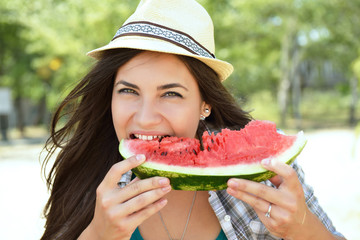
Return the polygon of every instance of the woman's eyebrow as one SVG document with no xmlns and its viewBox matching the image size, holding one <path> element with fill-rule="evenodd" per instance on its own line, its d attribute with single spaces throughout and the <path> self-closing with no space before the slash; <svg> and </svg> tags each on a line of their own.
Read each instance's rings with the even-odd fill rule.
<svg viewBox="0 0 360 240">
<path fill-rule="evenodd" d="M 166 89 L 179 87 L 185 89 L 187 91 L 189 90 L 184 86 L 178 83 L 168 83 L 170 84 L 165 84 L 158 87 L 156 88 L 159 90 L 164 90 Z"/>
<path fill-rule="evenodd" d="M 156 88 L 159 90 L 163 90 L 173 88 L 179 87 L 185 89 L 187 91 L 189 90 L 184 86 L 178 83 L 168 83 L 170 84 L 165 84 L 158 87 Z M 122 80 L 118 81 L 115 85 L 116 86 L 120 84 L 122 84 L 129 87 L 136 89 L 140 89 L 137 85 L 130 83 L 124 80 Z"/>
<path fill-rule="evenodd" d="M 124 85 L 132 88 L 140 90 L 138 89 L 140 88 L 136 85 L 125 81 L 125 80 L 121 80 L 119 81 L 114 85 L 116 86 L 120 84 L 123 84 Z"/>
</svg>

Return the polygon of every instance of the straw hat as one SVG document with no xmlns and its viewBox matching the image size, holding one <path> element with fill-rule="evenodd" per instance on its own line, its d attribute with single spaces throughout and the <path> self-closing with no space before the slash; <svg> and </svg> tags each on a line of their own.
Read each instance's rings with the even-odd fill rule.
<svg viewBox="0 0 360 240">
<path fill-rule="evenodd" d="M 232 65 L 224 61 L 219 60 L 215 58 L 215 48 L 213 24 L 211 18 L 203 7 L 194 0 L 141 0 L 135 12 L 131 15 L 117 32 L 109 44 L 94 50 L 90 51 L 87 55 L 97 59 L 104 50 L 119 48 L 129 48 L 169 53 L 193 57 L 203 62 L 213 69 L 219 76 L 221 81 L 225 80 L 233 71 Z"/>
</svg>

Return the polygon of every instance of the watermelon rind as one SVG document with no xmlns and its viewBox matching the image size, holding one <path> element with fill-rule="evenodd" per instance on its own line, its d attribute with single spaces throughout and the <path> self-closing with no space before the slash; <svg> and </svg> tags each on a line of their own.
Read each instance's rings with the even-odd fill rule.
<svg viewBox="0 0 360 240">
<path fill-rule="evenodd" d="M 174 190 L 200 191 L 207 190 L 221 190 L 227 188 L 227 181 L 231 178 L 237 178 L 246 179 L 258 182 L 267 180 L 276 174 L 262 167 L 260 163 L 252 164 L 247 164 L 211 167 L 189 167 L 161 164 L 163 163 L 146 162 L 132 170 L 136 176 L 142 179 L 158 176 L 166 177 L 170 179 L 170 184 Z M 307 141 L 302 131 L 296 135 L 296 140 L 293 145 L 277 156 L 272 156 L 271 159 L 277 161 L 285 163 L 289 165 L 293 162 L 303 149 L 305 146 Z M 121 154 L 124 158 L 128 158 L 134 155 L 124 144 L 124 139 L 120 143 L 119 149 Z"/>
<path fill-rule="evenodd" d="M 177 190 L 196 191 L 221 190 L 227 188 L 227 181 L 231 178 L 237 178 L 248 179 L 254 181 L 260 182 L 268 179 L 276 175 L 275 173 L 268 171 L 263 172 L 254 174 L 246 175 L 204 175 L 186 174 L 167 171 L 158 170 L 149 168 L 142 166 L 140 166 L 133 169 L 134 174 L 141 179 L 149 178 L 156 176 L 160 176 L 169 178 L 172 189 Z"/>
</svg>

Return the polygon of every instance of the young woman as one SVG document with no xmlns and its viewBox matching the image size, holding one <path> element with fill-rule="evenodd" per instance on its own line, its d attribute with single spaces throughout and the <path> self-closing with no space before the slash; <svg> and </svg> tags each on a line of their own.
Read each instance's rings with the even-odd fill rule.
<svg viewBox="0 0 360 240">
<path fill-rule="evenodd" d="M 169 179 L 158 177 L 142 180 L 135 178 L 131 180 L 131 169 L 147 160 L 141 154 L 123 160 L 118 151 L 119 140 L 126 138 L 138 138 L 146 140 L 168 136 L 199 138 L 206 127 L 216 131 L 224 127 L 239 129 L 251 120 L 250 116 L 236 105 L 235 101 L 221 83 L 232 71 L 231 65 L 215 58 L 211 19 L 200 5 L 192 0 L 173 1 L 149 0 L 141 2 L 135 12 L 119 30 L 108 45 L 89 53 L 99 60 L 94 67 L 65 99 L 55 113 L 50 138 L 47 144 L 49 151 L 48 159 L 57 147 L 62 148 L 47 178 L 52 193 L 45 208 L 46 228 L 42 239 L 243 239 L 334 239 L 343 237 L 335 229 L 313 195 L 312 189 L 304 183 L 303 174 L 296 161 L 292 166 L 276 162 L 263 162 L 264 167 L 279 174 L 269 181 L 258 183 L 240 179 L 230 179 L 226 191 L 200 191 L 196 192 L 171 190 Z M 68 121 L 63 127 L 57 128 L 64 116 Z"/>
</svg>

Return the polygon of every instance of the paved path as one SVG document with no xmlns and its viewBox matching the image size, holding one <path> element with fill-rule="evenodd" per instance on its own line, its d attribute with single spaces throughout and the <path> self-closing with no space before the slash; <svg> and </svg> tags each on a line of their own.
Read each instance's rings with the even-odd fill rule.
<svg viewBox="0 0 360 240">
<path fill-rule="evenodd" d="M 0 240 L 31 240 L 39 239 L 43 231 L 44 219 L 41 218 L 41 211 L 48 197 L 46 187 L 41 176 L 41 166 L 39 160 L 39 154 L 42 148 L 41 144 L 31 145 L 15 144 L 17 145 L 0 146 L 0 189 L 1 193 L 0 202 Z"/>
<path fill-rule="evenodd" d="M 357 184 L 360 167 L 360 139 L 356 139 L 354 133 L 348 130 L 307 132 L 308 143 L 298 160 L 306 172 L 306 179 L 313 186 L 321 204 L 333 221 L 338 230 L 351 240 L 360 240 L 360 188 Z M 20 141 L 12 145 L 0 144 L 0 240 L 38 240 L 43 232 L 44 219 L 41 218 L 41 211 L 48 197 L 47 191 L 41 175 L 39 156 L 42 146 L 34 141 L 30 145 Z"/>
<path fill-rule="evenodd" d="M 306 134 L 308 137 L 308 142 L 298 159 L 306 174 L 306 179 L 313 187 L 321 205 L 326 211 L 332 220 L 337 229 L 342 233 L 350 240 L 360 240 L 360 186 L 358 186 L 360 170 L 360 138 L 357 138 L 353 132 L 348 130 L 339 130 L 337 131 L 319 131 Z"/>
</svg>

